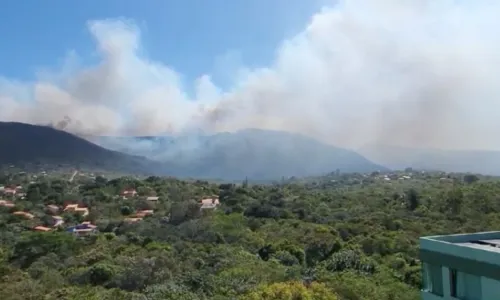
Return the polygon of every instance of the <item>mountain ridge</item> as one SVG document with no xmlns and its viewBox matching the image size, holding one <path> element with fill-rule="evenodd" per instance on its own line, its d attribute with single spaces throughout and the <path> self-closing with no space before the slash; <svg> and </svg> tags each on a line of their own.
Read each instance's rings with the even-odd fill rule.
<svg viewBox="0 0 500 300">
<path fill-rule="evenodd" d="M 81 167 L 138 174 L 161 175 L 189 178 L 230 180 L 275 180 L 284 177 L 299 177 L 325 174 L 338 170 L 346 173 L 380 171 L 386 170 L 384 166 L 377 165 L 353 151 L 328 145 L 308 137 L 285 132 L 249 129 L 234 133 L 222 133 L 214 135 L 195 135 L 179 137 L 134 137 L 130 138 L 102 137 L 84 138 L 52 127 L 13 122 L 0 122 L 0 165 L 65 165 L 77 168 Z"/>
<path fill-rule="evenodd" d="M 201 134 L 177 137 L 167 136 L 119 137 L 98 137 L 96 142 L 105 147 L 131 154 L 139 154 L 152 159 L 179 164 L 190 161 L 188 168 L 202 168 L 211 176 L 221 177 L 225 173 L 239 177 L 282 177 L 319 175 L 337 170 L 350 173 L 380 170 L 387 170 L 387 168 L 373 163 L 353 151 L 325 144 L 309 137 L 289 132 L 255 129 L 245 129 L 233 133 L 225 132 L 211 135 Z M 243 171 L 239 172 L 238 168 L 246 171 L 246 176 Z M 223 166 L 218 166 L 215 162 L 220 162 Z"/>
<path fill-rule="evenodd" d="M 58 164 L 78 166 L 109 170 L 113 171 L 118 170 L 130 172 L 145 173 L 159 173 L 154 170 L 154 164 L 143 157 L 126 154 L 116 151 L 104 148 L 79 137 L 68 132 L 56 129 L 50 126 L 44 126 L 15 122 L 0 122 L 0 165 L 6 165 L 47 164 L 49 165 Z"/>
</svg>

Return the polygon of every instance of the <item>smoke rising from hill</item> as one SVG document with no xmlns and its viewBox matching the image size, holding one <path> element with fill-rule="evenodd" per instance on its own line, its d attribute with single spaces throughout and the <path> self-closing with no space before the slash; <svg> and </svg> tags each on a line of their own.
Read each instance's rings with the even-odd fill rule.
<svg viewBox="0 0 500 300">
<path fill-rule="evenodd" d="M 70 57 L 65 67 L 52 78 L 29 84 L 0 80 L 0 120 L 53 125 L 64 130 L 85 135 L 150 135 L 166 133 L 178 133 L 200 128 L 208 132 L 229 131 L 245 128 L 275 129 L 302 133 L 341 146 L 355 147 L 371 142 L 451 148 L 500 148 L 500 143 L 491 138 L 500 122 L 495 113 L 499 106 L 500 86 L 497 82 L 500 74 L 500 36 L 495 28 L 500 28 L 500 2 L 481 0 L 472 1 L 390 0 L 372 1 L 353 0 L 342 1 L 315 14 L 306 28 L 292 39 L 285 41 L 279 46 L 273 65 L 243 72 L 235 81 L 232 89 L 222 91 L 212 83 L 209 75 L 202 75 L 195 83 L 196 96 L 192 100 L 183 90 L 178 73 L 167 66 L 142 56 L 140 33 L 133 23 L 125 20 L 103 20 L 89 22 L 88 27 L 95 39 L 102 60 L 95 66 L 79 66 Z"/>
</svg>

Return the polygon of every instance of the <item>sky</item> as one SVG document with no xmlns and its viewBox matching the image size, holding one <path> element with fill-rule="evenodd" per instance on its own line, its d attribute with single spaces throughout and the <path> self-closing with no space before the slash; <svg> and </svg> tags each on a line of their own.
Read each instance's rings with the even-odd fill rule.
<svg viewBox="0 0 500 300">
<path fill-rule="evenodd" d="M 87 22 L 93 20 L 130 19 L 141 29 L 141 43 L 149 59 L 161 62 L 182 73 L 186 81 L 192 81 L 202 74 L 211 73 L 220 84 L 225 85 L 229 83 L 225 75 L 227 68 L 237 68 L 241 65 L 252 66 L 267 65 L 272 61 L 276 47 L 286 38 L 293 36 L 305 26 L 314 12 L 321 8 L 323 1 L 315 0 L 308 1 L 296 0 L 238 0 L 230 1 L 222 0 L 144 1 L 100 0 L 78 1 L 51 0 L 50 5 L 43 1 L 29 0 L 22 1 L 6 0 L 1 3 L 0 16 L 0 35 L 3 41 L 0 59 L 0 68 L 2 75 L 11 79 L 23 80 L 34 80 L 41 70 L 60 65 L 63 57 L 74 50 L 84 62 L 92 63 L 96 61 L 95 44 L 91 35 L 87 28 Z"/>
<path fill-rule="evenodd" d="M 0 61 L 0 121 L 16 121 L 53 126 L 79 135 L 131 135 L 186 134 L 193 130 L 209 132 L 232 131 L 245 128 L 273 129 L 301 133 L 335 145 L 355 148 L 370 143 L 455 149 L 500 149 L 500 141 L 493 138 L 500 125 L 498 116 L 500 88 L 496 81 L 500 74 L 500 37 L 494 28 L 500 28 L 500 2 L 490 0 L 463 1 L 457 0 L 381 0 L 377 1 L 349 0 L 330 1 L 322 0 L 144 1 L 72 1 L 54 0 L 50 2 L 4 0 L 0 12 L 0 35 L 2 39 Z"/>
</svg>

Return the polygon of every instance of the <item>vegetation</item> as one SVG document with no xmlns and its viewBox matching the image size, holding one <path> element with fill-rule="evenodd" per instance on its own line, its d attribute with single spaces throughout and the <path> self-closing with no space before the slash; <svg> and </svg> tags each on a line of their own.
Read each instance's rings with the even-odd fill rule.
<svg viewBox="0 0 500 300">
<path fill-rule="evenodd" d="M 2 136 L 2 146 L 0 150 L 0 167 L 4 168 L 11 165 L 20 166 L 25 170 L 49 169 L 54 166 L 60 167 L 65 166 L 84 168 L 94 170 L 102 170 L 138 174 L 159 174 L 159 168 L 158 164 L 143 158 L 109 150 L 96 145 L 84 139 L 63 131 L 57 130 L 51 127 L 34 125 L 12 122 L 0 122 L 0 136 Z"/>
<path fill-rule="evenodd" d="M 186 182 L 170 178 L 150 177 L 144 180 L 124 177 L 110 180 L 78 174 L 71 183 L 65 178 L 21 173 L 0 176 L 0 186 L 21 186 L 26 195 L 5 196 L 15 207 L 0 207 L 0 299 L 174 299 L 178 300 L 223 299 L 321 299 L 357 300 L 388 299 L 411 300 L 418 299 L 421 279 L 418 255 L 418 240 L 419 236 L 496 229 L 500 224 L 500 182 L 494 178 L 463 174 L 418 173 L 408 170 L 397 174 L 331 174 L 320 178 L 296 179 L 271 185 L 220 184 L 203 181 Z M 88 207 L 91 212 L 86 216 L 65 212 L 60 213 L 66 224 L 46 233 L 32 230 L 37 225 L 51 226 L 51 217 L 47 210 L 48 204 L 62 207 L 69 202 Z M 66 230 L 85 220 L 97 225 L 98 233 L 78 237 Z M 216 209 L 200 209 L 199 199 L 219 196 L 220 204 Z M 154 214 L 132 224 L 125 219 L 144 209 L 154 210 Z M 128 197 L 118 196 L 124 189 L 135 189 L 139 195 Z M 30 212 L 35 218 L 29 219 L 11 214 L 21 210 Z M 148 201 L 143 196 L 158 195 L 158 201 Z"/>
</svg>

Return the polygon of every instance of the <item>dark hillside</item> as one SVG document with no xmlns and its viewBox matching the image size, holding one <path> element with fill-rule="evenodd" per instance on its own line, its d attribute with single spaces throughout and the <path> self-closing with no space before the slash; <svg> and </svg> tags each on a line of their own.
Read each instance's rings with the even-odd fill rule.
<svg viewBox="0 0 500 300">
<path fill-rule="evenodd" d="M 16 165 L 37 164 L 41 165 L 48 164 L 69 165 L 69 166 L 132 172 L 147 173 L 152 171 L 153 163 L 144 158 L 121 153 L 103 148 L 88 141 L 66 132 L 55 129 L 50 127 L 10 122 L 0 122 L 0 165 Z"/>
</svg>

